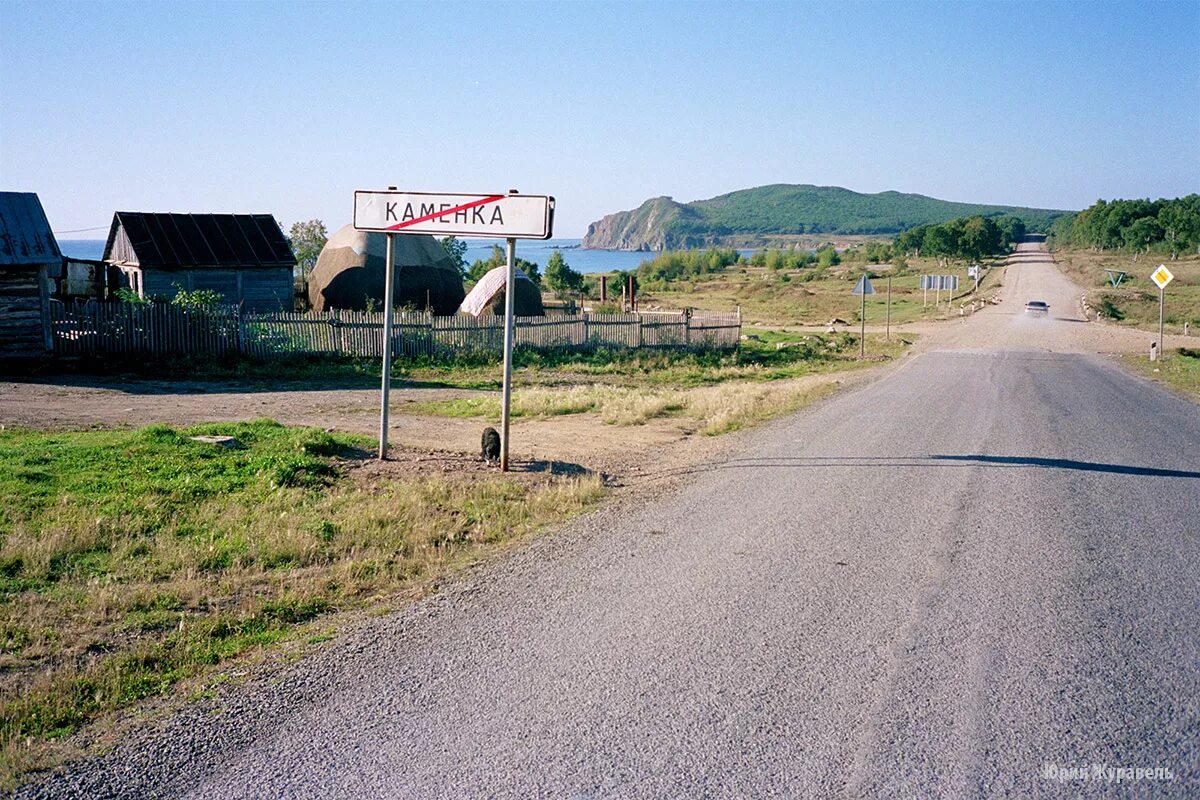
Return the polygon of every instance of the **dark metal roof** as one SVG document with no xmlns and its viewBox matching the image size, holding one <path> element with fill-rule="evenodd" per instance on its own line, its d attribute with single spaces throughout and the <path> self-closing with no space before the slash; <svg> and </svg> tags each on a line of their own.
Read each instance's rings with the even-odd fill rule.
<svg viewBox="0 0 1200 800">
<path fill-rule="evenodd" d="M 296 259 L 276 220 L 270 214 L 198 214 L 115 212 L 104 253 L 105 261 L 134 262 L 143 267 L 178 268 L 203 267 L 295 267 Z M 126 240 L 132 253 L 124 252 Z"/>
<path fill-rule="evenodd" d="M 15 192 L 0 192 L 0 266 L 15 265 L 34 265 L 61 262 L 61 253 L 39 199 L 35 193 Z"/>
</svg>

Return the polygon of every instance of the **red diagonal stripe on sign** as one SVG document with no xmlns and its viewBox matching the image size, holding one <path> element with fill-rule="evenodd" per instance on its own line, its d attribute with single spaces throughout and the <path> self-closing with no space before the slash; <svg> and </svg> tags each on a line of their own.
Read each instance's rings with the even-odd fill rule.
<svg viewBox="0 0 1200 800">
<path fill-rule="evenodd" d="M 409 220 L 388 227 L 388 230 L 397 230 L 424 222 L 454 214 L 457 212 L 467 210 L 474 208 L 503 199 L 506 195 L 493 195 L 461 205 Z"/>
</svg>

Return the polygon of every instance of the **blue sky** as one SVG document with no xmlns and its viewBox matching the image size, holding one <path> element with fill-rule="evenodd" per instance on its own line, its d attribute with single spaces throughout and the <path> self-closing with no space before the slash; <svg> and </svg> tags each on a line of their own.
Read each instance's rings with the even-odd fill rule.
<svg viewBox="0 0 1200 800">
<path fill-rule="evenodd" d="M 548 193 L 558 197 L 556 236 L 579 236 L 593 219 L 664 193 L 684 202 L 765 183 L 814 183 L 870 192 L 893 189 L 948 199 L 1078 209 L 1100 197 L 1175 196 L 1200 190 L 1200 2 L 1089 3 L 445 3 L 23 3 L 0 0 L 0 189 L 38 191 L 57 231 L 107 225 L 114 210 L 270 212 L 285 223 L 319 216 L 333 229 L 349 221 L 355 188 Z M 101 233 L 67 233 L 67 238 L 103 237 Z"/>
</svg>

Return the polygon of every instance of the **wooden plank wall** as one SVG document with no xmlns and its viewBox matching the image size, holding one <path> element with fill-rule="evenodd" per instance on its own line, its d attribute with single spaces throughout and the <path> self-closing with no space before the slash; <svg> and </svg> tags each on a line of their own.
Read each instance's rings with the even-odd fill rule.
<svg viewBox="0 0 1200 800">
<path fill-rule="evenodd" d="M 90 302 L 70 305 L 55 303 L 52 309 L 54 352 L 66 356 L 151 354 L 156 355 L 210 355 L 243 354 L 258 358 L 306 355 L 381 357 L 383 314 L 351 311 L 247 314 L 226 306 L 192 309 L 161 303 L 146 305 Z M 734 349 L 741 338 L 740 314 L 689 314 L 685 312 L 651 312 L 645 313 L 519 317 L 513 322 L 516 346 L 544 349 L 559 348 L 591 349 L 608 348 Z M 501 352 L 505 327 L 500 317 L 436 316 L 406 310 L 395 314 L 393 348 L 402 357 L 441 357 L 474 352 Z"/>
<path fill-rule="evenodd" d="M 32 265 L 28 266 L 7 266 L 0 269 L 0 357 L 17 357 L 46 356 L 49 343 L 47 338 L 46 319 L 48 302 L 44 280 L 45 266 Z"/>
</svg>

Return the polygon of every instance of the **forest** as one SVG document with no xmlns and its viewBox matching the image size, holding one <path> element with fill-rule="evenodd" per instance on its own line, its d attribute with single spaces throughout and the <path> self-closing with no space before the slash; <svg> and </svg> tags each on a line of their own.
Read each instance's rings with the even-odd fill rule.
<svg viewBox="0 0 1200 800">
<path fill-rule="evenodd" d="M 1097 250 L 1128 250 L 1134 252 L 1161 252 L 1175 258 L 1187 252 L 1200 252 L 1200 193 L 1174 199 L 1099 200 L 1083 211 L 1058 218 L 1052 225 L 1047 239 L 1051 248 L 1075 247 Z"/>
</svg>

